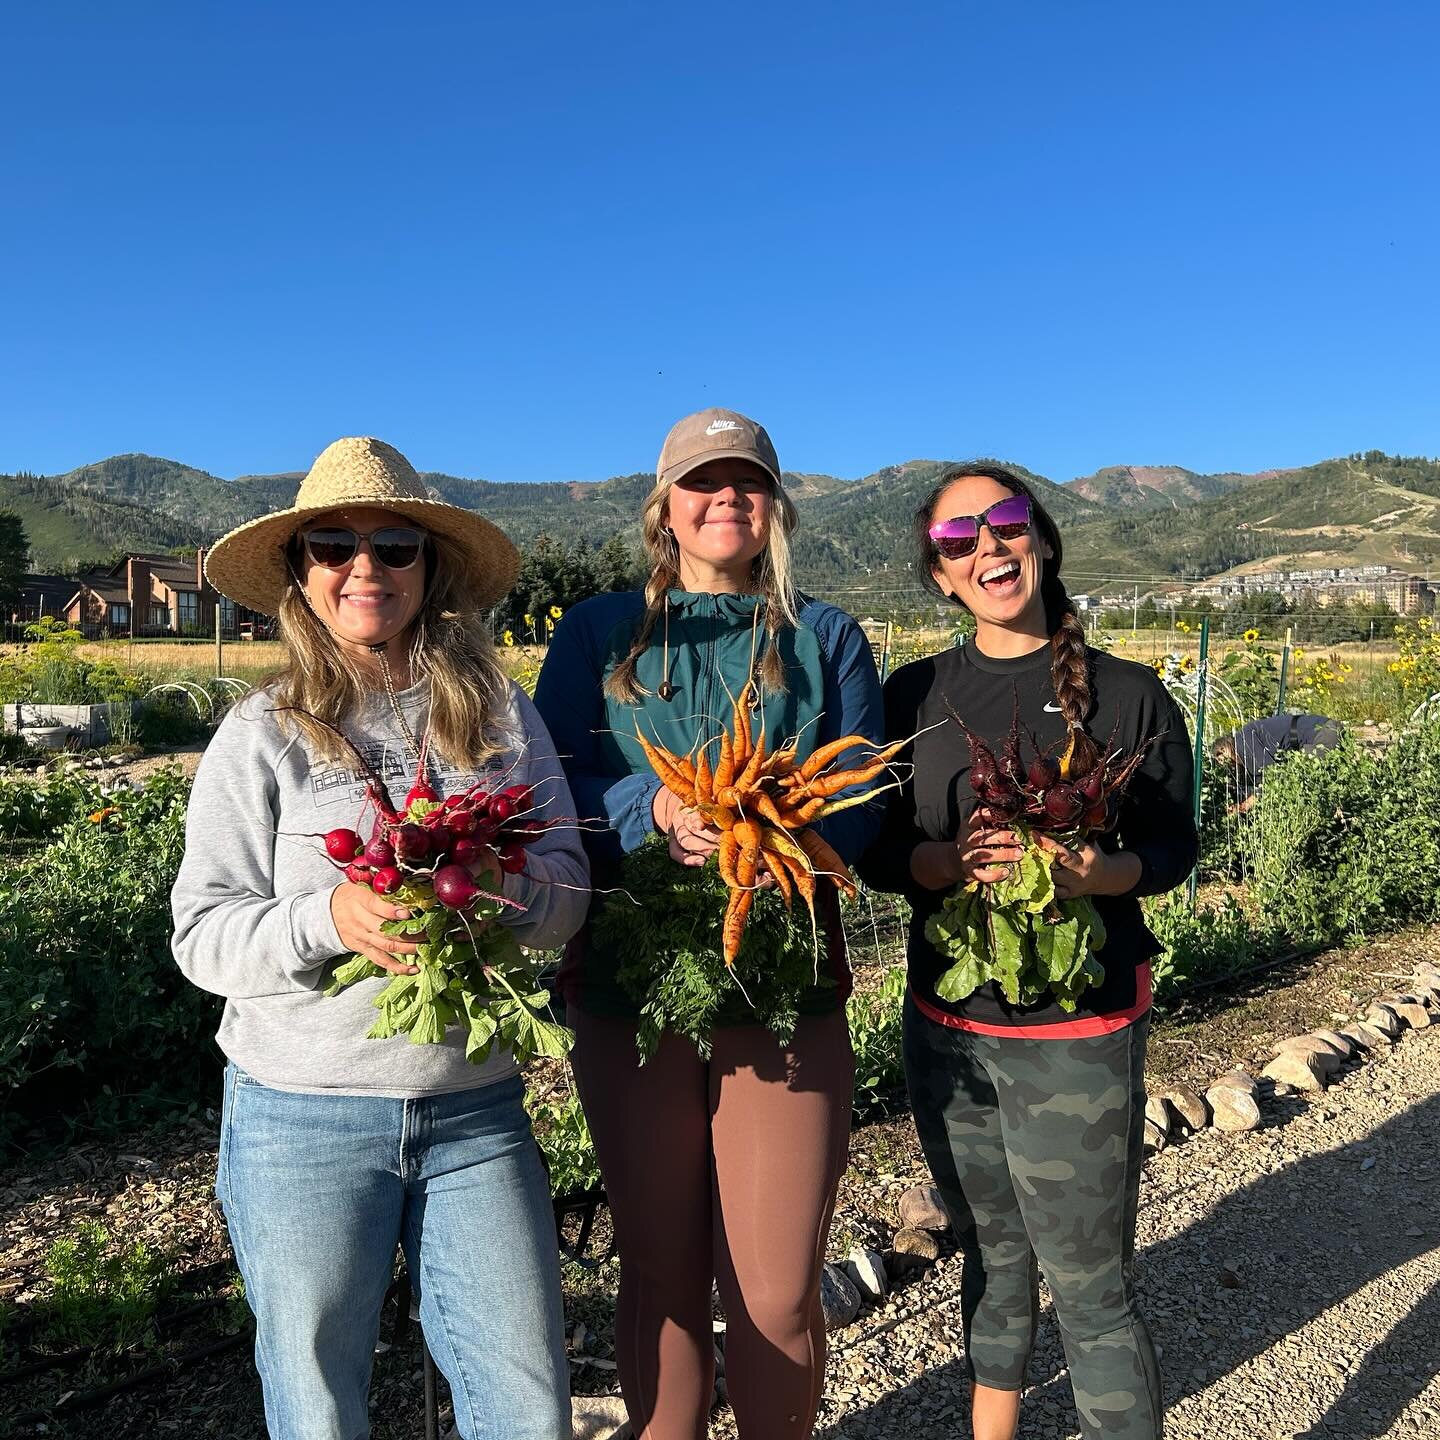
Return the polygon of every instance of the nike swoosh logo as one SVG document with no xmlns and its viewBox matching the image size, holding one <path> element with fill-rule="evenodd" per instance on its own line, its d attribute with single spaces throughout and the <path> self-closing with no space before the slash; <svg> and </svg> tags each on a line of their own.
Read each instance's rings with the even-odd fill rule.
<svg viewBox="0 0 1440 1440">
<path fill-rule="evenodd" d="M 1058 704 L 1048 702 L 1042 707 L 1044 711 L 1052 713 L 1062 713 L 1061 708 Z"/>
</svg>

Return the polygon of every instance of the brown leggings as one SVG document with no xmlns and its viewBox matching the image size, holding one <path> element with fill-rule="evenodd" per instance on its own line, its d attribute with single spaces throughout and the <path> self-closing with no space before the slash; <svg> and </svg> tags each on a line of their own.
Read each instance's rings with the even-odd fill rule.
<svg viewBox="0 0 1440 1440">
<path fill-rule="evenodd" d="M 644 1068 L 638 1065 L 634 1023 L 571 1011 L 578 1039 L 572 1056 L 613 1214 L 622 1267 L 615 1335 L 619 1380 L 637 1440 L 705 1440 L 714 1380 L 710 1285 L 715 1281 L 727 1316 L 726 1381 L 741 1440 L 796 1440 L 810 1436 L 822 1389 L 825 1351 L 818 1282 L 838 1183 L 846 1162 L 854 1065 L 844 1013 L 802 1018 L 787 1047 L 759 1025 L 717 1029 L 708 1063 L 686 1041 L 667 1034 Z"/>
</svg>

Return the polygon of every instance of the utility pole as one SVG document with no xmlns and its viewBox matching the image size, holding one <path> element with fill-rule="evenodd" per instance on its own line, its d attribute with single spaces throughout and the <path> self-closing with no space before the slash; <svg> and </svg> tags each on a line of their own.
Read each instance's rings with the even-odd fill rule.
<svg viewBox="0 0 1440 1440">
<path fill-rule="evenodd" d="M 1138 630 L 1138 583 L 1135 588 L 1134 598 L 1132 610 L 1132 633 Z"/>
</svg>

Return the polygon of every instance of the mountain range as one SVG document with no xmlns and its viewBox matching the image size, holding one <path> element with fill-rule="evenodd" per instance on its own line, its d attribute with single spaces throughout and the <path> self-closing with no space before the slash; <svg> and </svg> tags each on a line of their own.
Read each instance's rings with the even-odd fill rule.
<svg viewBox="0 0 1440 1440">
<path fill-rule="evenodd" d="M 1145 587 L 1234 571 L 1376 562 L 1421 572 L 1440 563 L 1440 461 L 1372 452 L 1255 474 L 1202 474 L 1176 466 L 1112 466 L 1062 485 L 1014 466 L 1031 483 L 1061 528 L 1071 590 Z M 302 472 L 221 478 L 176 461 L 134 454 L 115 456 L 56 476 L 0 475 L 0 507 L 20 514 L 30 541 L 32 570 L 75 570 L 125 551 L 195 547 L 247 520 L 293 501 Z M 908 587 L 911 515 L 947 461 L 912 460 L 851 481 L 826 474 L 786 472 L 786 486 L 802 516 L 794 547 L 802 583 L 817 587 L 892 590 Z M 654 475 L 643 471 L 595 482 L 499 482 L 428 472 L 421 477 L 439 498 L 486 513 L 522 546 L 541 533 L 600 544 L 616 531 L 633 535 Z"/>
</svg>

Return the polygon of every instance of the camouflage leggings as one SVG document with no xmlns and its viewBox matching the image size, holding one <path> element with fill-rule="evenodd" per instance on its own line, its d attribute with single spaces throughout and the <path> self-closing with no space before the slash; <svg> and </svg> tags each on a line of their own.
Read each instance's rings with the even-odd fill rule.
<svg viewBox="0 0 1440 1440">
<path fill-rule="evenodd" d="M 1162 1434 L 1162 1399 L 1154 1347 L 1135 1306 L 1131 1277 L 1143 1138 L 1143 1068 L 1149 1016 L 1124 1029 L 1094 1038 L 1033 1040 L 972 1033 L 929 1021 L 907 997 L 904 1020 L 904 1054 L 908 1088 L 922 1149 L 949 1211 L 964 1258 L 961 1294 L 965 1346 L 972 1379 L 988 1387 L 1018 1391 L 1024 1384 L 1037 1316 L 1037 1260 L 1053 1296 L 1085 1438 L 1154 1440 Z"/>
</svg>

